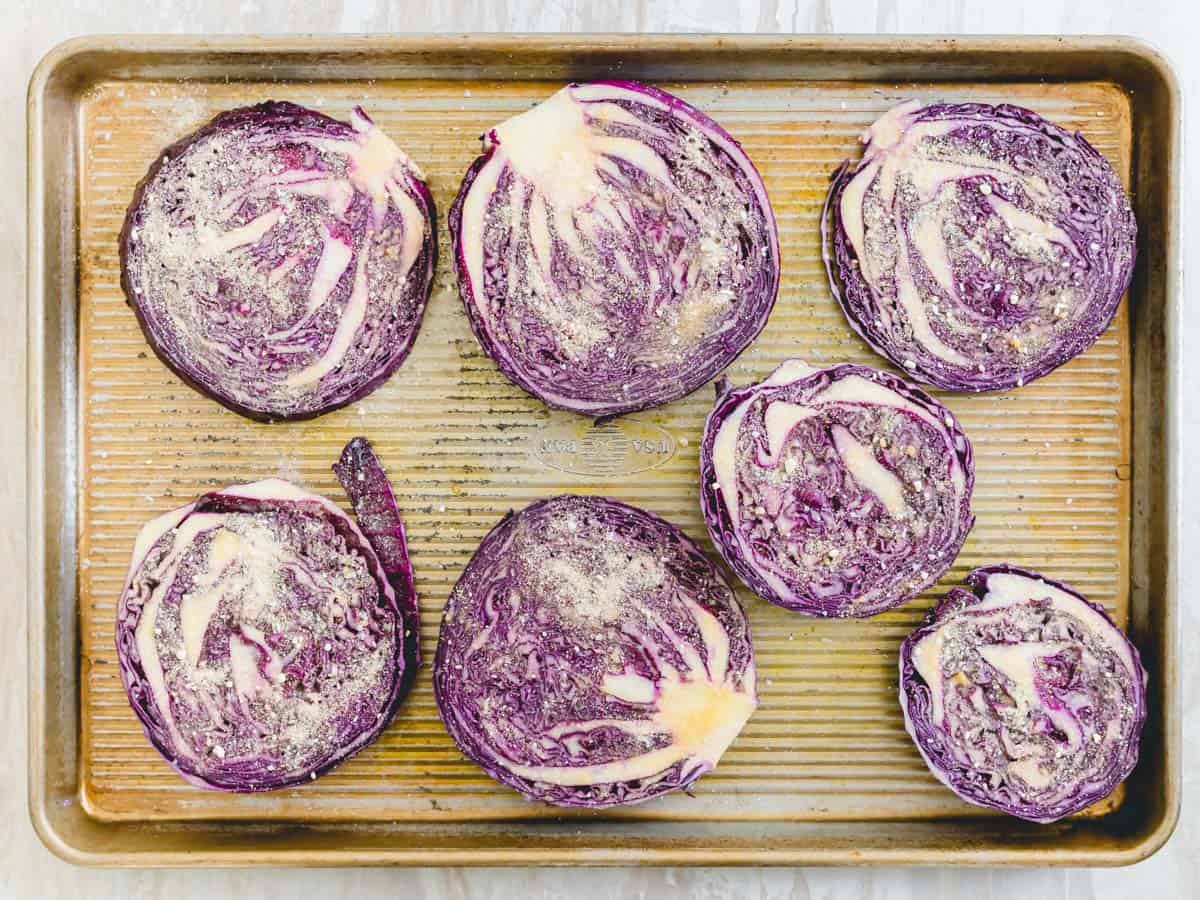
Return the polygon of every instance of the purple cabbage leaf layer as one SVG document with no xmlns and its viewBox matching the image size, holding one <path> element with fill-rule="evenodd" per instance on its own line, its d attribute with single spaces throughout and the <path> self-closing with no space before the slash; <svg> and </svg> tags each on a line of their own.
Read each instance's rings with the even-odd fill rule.
<svg viewBox="0 0 1200 900">
<path fill-rule="evenodd" d="M 333 503 L 279 478 L 214 491 L 147 524 L 139 534 L 117 614 L 116 643 L 121 676 L 132 707 L 153 747 L 189 782 L 206 788 L 239 792 L 259 792 L 305 783 L 323 774 L 376 739 L 393 717 L 416 671 L 417 606 L 401 523 L 381 468 L 378 481 L 364 479 L 354 506 L 370 510 L 361 528 Z M 390 516 L 396 525 L 385 548 L 377 553 L 370 528 Z M 375 459 L 364 439 L 357 439 L 356 458 L 368 466 Z"/>
<path fill-rule="evenodd" d="M 903 603 L 934 583 L 952 564 L 975 520 L 970 506 L 974 480 L 973 451 L 966 435 L 950 411 L 917 387 L 889 373 L 846 363 L 819 370 L 795 360 L 784 363 L 766 381 L 721 394 L 707 420 L 699 458 L 702 508 L 713 543 L 737 575 L 761 597 L 788 609 L 816 616 L 870 616 Z"/>
<path fill-rule="evenodd" d="M 970 506 L 974 472 L 971 444 L 950 410 L 904 379 L 864 366 L 841 364 L 821 370 L 792 359 L 762 383 L 724 392 L 708 417 L 701 446 L 701 504 L 713 543 L 737 575 L 763 599 L 810 616 L 871 616 L 909 600 L 938 580 L 954 561 L 974 521 Z"/>
<path fill-rule="evenodd" d="M 161 153 L 135 191 L 120 237 L 121 285 L 148 341 L 161 360 L 186 383 L 241 415 L 263 421 L 311 418 L 360 399 L 381 385 L 402 363 L 415 341 L 432 282 L 436 252 L 433 200 L 420 171 L 359 107 L 347 124 L 288 102 L 271 102 L 225 112 Z"/>
<path fill-rule="evenodd" d="M 844 164 L 834 175 L 822 219 L 825 263 L 831 286 L 851 325 L 872 347 L 916 379 L 947 390 L 973 392 L 1019 387 L 1052 371 L 1091 346 L 1108 327 L 1132 278 L 1137 227 L 1127 194 L 1107 160 L 1078 133 L 1070 133 L 1024 108 L 976 103 L 922 105 L 914 99 L 892 109 L 866 131 L 864 156 L 857 165 Z"/>
<path fill-rule="evenodd" d="M 532 109 L 497 126 L 483 136 L 484 152 L 470 168 L 448 217 L 461 293 L 475 336 L 508 379 L 551 406 L 601 418 L 656 406 L 686 395 L 723 370 L 760 332 L 775 301 L 779 280 L 779 249 L 773 213 L 760 177 L 739 144 L 713 120 L 680 99 L 646 84 L 615 81 L 569 85 Z"/>
<path fill-rule="evenodd" d="M 696 545 L 674 526 L 651 514 L 607 498 L 563 495 L 539 502 L 506 517 L 486 536 L 451 594 L 444 613 L 434 667 L 435 697 L 448 731 L 465 754 L 497 780 L 532 799 L 563 806 L 599 808 L 640 802 L 687 786 L 714 766 L 756 708 L 755 672 L 748 623 L 730 585 Z"/>
<path fill-rule="evenodd" d="M 1014 566 L 996 565 L 977 569 L 966 576 L 967 590 L 954 587 L 932 612 L 927 622 L 904 641 L 900 656 L 900 697 L 907 729 L 932 773 L 966 802 L 993 808 L 1031 822 L 1050 823 L 1082 810 L 1108 796 L 1135 768 L 1146 711 L 1146 675 L 1135 647 L 1104 611 L 1068 586 Z"/>
</svg>

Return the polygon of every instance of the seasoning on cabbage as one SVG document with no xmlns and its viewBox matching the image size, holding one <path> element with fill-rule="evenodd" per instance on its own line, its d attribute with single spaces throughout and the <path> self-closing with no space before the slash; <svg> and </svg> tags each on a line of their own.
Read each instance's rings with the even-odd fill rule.
<svg viewBox="0 0 1200 900">
<path fill-rule="evenodd" d="M 165 364 L 189 385 L 242 415 L 261 420 L 308 419 L 357 400 L 379 387 L 401 364 L 413 345 L 430 290 L 435 262 L 434 204 L 419 169 L 358 107 L 348 124 L 284 101 L 230 110 L 162 152 L 135 191 L 120 237 L 122 286 L 150 345 Z"/>
<path fill-rule="evenodd" d="M 900 698 L 908 731 L 932 773 L 962 799 L 1033 822 L 1050 823 L 1077 812 L 1108 796 L 1135 766 L 1144 719 L 1146 674 L 1135 647 L 1102 609 L 1066 585 L 1008 564 L 978 568 L 965 578 L 969 590 L 953 588 L 926 621 L 903 642 L 900 658 Z"/>
<path fill-rule="evenodd" d="M 640 802 L 690 784 L 714 766 L 756 708 L 753 652 L 747 620 L 728 583 L 691 539 L 663 519 L 611 499 L 564 495 L 540 501 L 515 514 L 509 513 L 483 540 L 450 596 L 444 614 L 434 667 L 435 696 L 446 727 L 463 752 L 495 779 L 532 799 L 558 805 L 596 808 Z"/>
<path fill-rule="evenodd" d="M 212 492 L 145 525 L 138 537 L 116 621 L 116 644 L 122 679 L 132 707 L 151 743 L 186 780 L 201 787 L 238 792 L 259 792 L 305 783 L 325 773 L 376 739 L 393 717 L 416 670 L 417 609 L 401 524 L 385 554 L 377 553 L 366 533 L 333 503 L 282 480 L 271 479 Z M 369 506 L 376 522 L 389 515 L 400 523 L 390 495 L 377 496 L 378 483 L 369 483 L 357 506 Z"/>
<path fill-rule="evenodd" d="M 480 345 L 510 380 L 548 405 L 598 417 L 646 409 L 687 395 L 725 368 L 760 332 L 775 301 L 779 279 L 779 251 L 773 213 L 760 177 L 739 144 L 713 120 L 680 99 L 651 86 L 624 81 L 571 84 L 533 108 L 493 128 L 483 136 L 484 153 L 471 165 L 449 217 L 461 295 Z"/>
<path fill-rule="evenodd" d="M 738 576 L 765 600 L 811 616 L 870 616 L 903 603 L 933 583 L 951 566 L 975 520 L 970 508 L 974 477 L 972 447 L 953 414 L 917 387 L 889 373 L 847 363 L 820 370 L 795 360 L 784 363 L 765 382 L 724 392 L 709 415 L 700 452 L 702 509 L 714 544 Z"/>
<path fill-rule="evenodd" d="M 866 131 L 864 157 L 856 167 L 846 163 L 835 173 L 823 215 L 824 255 L 830 284 L 853 328 L 875 349 L 918 380 L 952 391 L 985 391 L 1019 387 L 1046 374 L 1089 348 L 1109 325 L 1130 282 L 1135 258 L 1136 223 L 1127 195 L 1108 162 L 1079 133 L 1071 134 L 1024 108 L 976 103 L 922 105 L 913 99 L 892 109 Z"/>
</svg>

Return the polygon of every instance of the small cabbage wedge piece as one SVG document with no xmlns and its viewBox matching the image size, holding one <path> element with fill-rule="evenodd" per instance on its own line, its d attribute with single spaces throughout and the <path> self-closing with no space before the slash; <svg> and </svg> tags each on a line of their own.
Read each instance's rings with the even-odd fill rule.
<svg viewBox="0 0 1200 900">
<path fill-rule="evenodd" d="M 1079 811 L 1109 795 L 1135 768 L 1146 709 L 1146 674 L 1135 647 L 1099 607 L 1068 586 L 1015 566 L 996 565 L 976 569 L 966 577 L 967 589 L 954 588 L 902 645 L 900 660 L 900 699 L 906 726 L 931 772 L 962 799 L 1033 822 L 1050 823 Z"/>
<path fill-rule="evenodd" d="M 774 216 L 762 180 L 739 144 L 717 123 L 682 100 L 649 85 L 621 81 L 569 85 L 535 107 L 493 128 L 483 136 L 483 153 L 470 168 L 448 217 L 461 295 L 479 344 L 513 383 L 551 406 L 599 418 L 664 404 L 692 392 L 729 365 L 762 330 L 777 296 L 780 259 Z"/>
<path fill-rule="evenodd" d="M 484 539 L 451 594 L 444 613 L 434 667 L 435 696 L 446 727 L 464 753 L 497 780 L 532 799 L 563 806 L 600 808 L 640 802 L 689 785 L 715 765 L 757 707 L 754 660 L 747 620 L 728 582 L 690 539 L 671 524 L 651 514 L 608 498 L 564 495 L 538 502 L 503 519 Z"/>
<path fill-rule="evenodd" d="M 1109 325 L 1130 282 L 1134 265 L 1136 224 L 1127 193 L 1106 159 L 1078 133 L 1072 134 L 1024 108 L 976 103 L 923 105 L 911 100 L 890 110 L 866 131 L 864 156 L 857 165 L 844 164 L 834 175 L 822 221 L 825 261 L 830 283 L 852 327 L 876 350 L 918 380 L 951 391 L 977 392 L 1019 387 L 1046 374 L 1089 348 Z"/>
<path fill-rule="evenodd" d="M 338 474 L 347 473 L 356 486 L 353 495 L 362 528 L 331 501 L 274 478 L 215 491 L 148 523 L 139 535 L 117 615 L 116 642 L 122 680 L 132 707 L 151 743 L 186 780 L 201 787 L 238 792 L 259 792 L 305 783 L 325 773 L 376 739 L 392 719 L 416 672 L 417 607 L 403 529 L 386 477 L 362 438 L 351 442 Z"/>
<path fill-rule="evenodd" d="M 701 503 L 711 539 L 730 566 L 749 587 L 769 602 L 809 615 L 867 617 L 904 603 L 935 582 L 951 566 L 975 520 L 970 508 L 975 475 L 970 441 L 950 411 L 919 388 L 887 372 L 847 363 L 819 369 L 795 360 L 784 363 L 765 381 L 721 394 L 707 420 L 700 455 Z"/>
<path fill-rule="evenodd" d="M 366 397 L 400 367 L 415 341 L 431 286 L 436 254 L 433 201 L 419 168 L 358 108 L 348 124 L 284 101 L 223 112 L 205 126 L 160 153 L 135 191 L 120 237 L 122 287 L 150 345 L 165 364 L 189 385 L 238 413 L 257 420 L 306 419 Z"/>
</svg>

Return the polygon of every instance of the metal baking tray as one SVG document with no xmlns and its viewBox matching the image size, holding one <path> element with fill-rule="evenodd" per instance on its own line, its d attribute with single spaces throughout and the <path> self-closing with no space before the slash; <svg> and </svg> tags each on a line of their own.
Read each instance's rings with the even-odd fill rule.
<svg viewBox="0 0 1200 900">
<path fill-rule="evenodd" d="M 371 37 L 95 37 L 55 48 L 34 72 L 29 94 L 30 808 L 35 827 L 50 849 L 73 862 L 116 865 L 335 864 L 808 864 L 812 863 L 1127 864 L 1165 843 L 1177 819 L 1180 789 L 1176 631 L 1179 262 L 1178 257 L 1178 87 L 1157 53 L 1129 39 L 589 36 Z M 784 281 L 767 330 L 728 372 L 738 384 L 763 376 L 787 356 L 882 364 L 849 329 L 828 292 L 819 260 L 817 218 L 831 169 L 855 152 L 858 132 L 888 105 L 908 96 L 1019 102 L 1089 136 L 1130 184 L 1140 225 L 1137 278 L 1115 324 L 1086 355 L 1015 393 L 944 397 L 975 440 L 978 524 L 945 584 L 982 562 L 1015 561 L 1077 584 L 1128 626 L 1151 671 L 1149 716 L 1140 766 L 1122 791 L 1080 816 L 1053 826 L 1032 826 L 963 804 L 931 778 L 904 732 L 895 693 L 897 644 L 927 611 L 937 592 L 869 621 L 811 621 L 744 594 L 758 651 L 761 708 L 718 768 L 686 793 L 618 812 L 561 812 L 521 800 L 460 757 L 438 720 L 426 668 L 396 721 L 377 744 L 313 786 L 250 797 L 204 792 L 182 783 L 150 748 L 123 698 L 112 647 L 113 614 L 134 534 L 144 520 L 218 485 L 280 474 L 340 499 L 329 465 L 348 436 L 369 434 L 399 490 L 425 615 L 421 641 L 430 660 L 442 602 L 480 537 L 507 508 L 565 490 L 610 494 L 660 513 L 701 539 L 695 458 L 711 388 L 661 409 L 598 424 L 546 409 L 507 382 L 476 346 L 444 265 L 414 352 L 401 371 L 367 400 L 307 423 L 264 425 L 243 420 L 185 387 L 150 354 L 118 287 L 117 231 L 134 185 L 158 151 L 220 110 L 268 98 L 291 99 L 341 117 L 360 102 L 426 171 L 443 215 L 485 129 L 570 81 L 617 75 L 656 82 L 697 104 L 733 132 L 762 171 L 781 226 Z"/>
</svg>

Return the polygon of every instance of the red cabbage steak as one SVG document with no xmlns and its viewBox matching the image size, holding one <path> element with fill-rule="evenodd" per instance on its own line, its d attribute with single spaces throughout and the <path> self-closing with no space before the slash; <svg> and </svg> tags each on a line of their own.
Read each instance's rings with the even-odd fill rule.
<svg viewBox="0 0 1200 900">
<path fill-rule="evenodd" d="M 461 295 L 478 341 L 508 379 L 549 405 L 598 417 L 645 409 L 687 395 L 725 368 L 760 332 L 775 301 L 779 280 L 779 250 L 773 213 L 761 179 L 739 144 L 714 121 L 677 97 L 647 85 L 622 80 L 569 85 L 535 107 L 491 129 L 483 138 L 483 153 L 469 169 L 449 217 Z"/>
<path fill-rule="evenodd" d="M 914 99 L 892 109 L 866 131 L 864 158 L 855 166 L 845 164 L 835 173 L 823 216 L 824 252 L 829 281 L 851 325 L 871 346 L 916 379 L 952 391 L 988 391 L 1021 386 L 1052 371 L 1091 346 L 1110 323 L 1129 284 L 1134 266 L 1136 225 L 1128 197 L 1108 161 L 1079 134 L 1070 133 L 1024 108 L 976 103 L 922 105 Z"/>
<path fill-rule="evenodd" d="M 531 798 L 558 805 L 596 808 L 640 802 L 688 785 L 714 766 L 756 708 L 755 673 L 748 623 L 730 585 L 696 545 L 678 529 L 654 515 L 607 498 L 564 495 L 544 500 L 506 517 L 485 537 L 451 594 L 444 613 L 434 667 L 435 696 L 446 727 L 464 753 L 497 780 Z"/>
<path fill-rule="evenodd" d="M 814 616 L 871 616 L 909 600 L 937 580 L 951 566 L 975 520 L 970 508 L 974 479 L 972 447 L 953 414 L 924 391 L 889 373 L 846 363 L 819 370 L 799 361 L 788 361 L 764 382 L 724 392 L 708 417 L 700 452 L 702 507 L 712 541 L 733 570 L 757 594 L 777 605 Z"/>
<path fill-rule="evenodd" d="M 964 800 L 1034 822 L 1049 823 L 1078 812 L 1109 795 L 1129 775 L 1137 762 L 1139 740 L 1146 713 L 1146 675 L 1135 647 L 1099 607 L 1068 586 L 1014 566 L 997 565 L 978 568 L 966 577 L 968 589 L 953 588 L 920 627 L 903 642 L 900 658 L 900 697 L 907 729 L 933 774 Z"/>
<path fill-rule="evenodd" d="M 413 345 L 429 294 L 435 262 L 434 204 L 419 169 L 357 108 L 348 124 L 290 103 L 272 102 L 228 111 L 161 153 L 135 191 L 120 237 L 122 286 L 150 345 L 166 365 L 191 386 L 244 416 L 260 420 L 307 419 L 360 399 L 383 383 L 401 364 Z"/>
<path fill-rule="evenodd" d="M 187 781 L 202 787 L 237 792 L 266 791 L 312 781 L 373 741 L 390 722 L 416 671 L 417 606 L 401 521 L 382 471 L 364 439 L 349 445 L 338 472 L 356 485 L 355 507 L 367 509 L 361 528 L 332 502 L 277 478 L 225 488 L 149 522 L 139 534 L 117 616 L 116 643 L 122 679 L 132 707 L 151 743 Z M 388 537 L 374 548 L 377 532 Z"/>
</svg>

